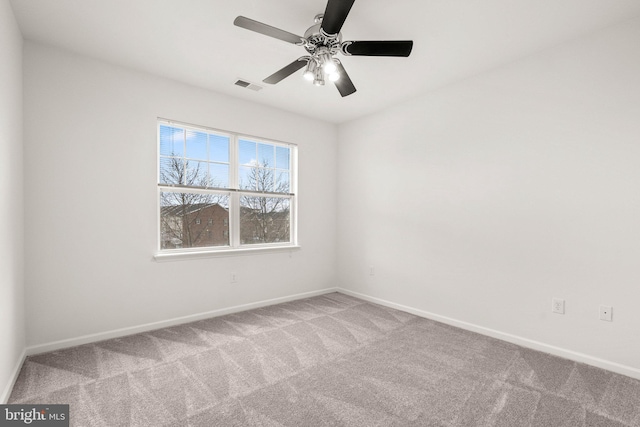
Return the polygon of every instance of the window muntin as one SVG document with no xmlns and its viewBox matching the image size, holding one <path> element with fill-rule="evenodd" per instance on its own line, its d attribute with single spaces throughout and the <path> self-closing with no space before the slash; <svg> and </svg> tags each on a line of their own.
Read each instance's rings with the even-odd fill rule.
<svg viewBox="0 0 640 427">
<path fill-rule="evenodd" d="M 263 246 L 295 246 L 295 175 L 296 145 L 278 142 L 160 120 L 158 124 L 158 153 L 159 223 L 159 250 L 169 252 L 180 252 L 205 248 L 220 251 Z"/>
</svg>

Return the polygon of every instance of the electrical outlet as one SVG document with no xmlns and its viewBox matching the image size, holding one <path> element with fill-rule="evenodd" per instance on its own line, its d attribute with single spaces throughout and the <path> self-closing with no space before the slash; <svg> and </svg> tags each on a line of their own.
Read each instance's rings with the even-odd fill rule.
<svg viewBox="0 0 640 427">
<path fill-rule="evenodd" d="M 375 270 L 373 266 L 369 267 L 369 274 L 370 276 L 374 276 L 375 274 Z"/>
<path fill-rule="evenodd" d="M 601 305 L 599 310 L 600 316 L 600 320 L 612 322 L 612 308 L 611 306 L 607 306 Z"/>
<path fill-rule="evenodd" d="M 231 272 L 233 273 L 230 273 L 230 283 L 237 283 L 237 274 L 235 272 Z"/>
<path fill-rule="evenodd" d="M 552 301 L 552 312 L 555 313 L 560 314 L 564 314 L 565 312 L 565 299 L 553 298 Z"/>
</svg>

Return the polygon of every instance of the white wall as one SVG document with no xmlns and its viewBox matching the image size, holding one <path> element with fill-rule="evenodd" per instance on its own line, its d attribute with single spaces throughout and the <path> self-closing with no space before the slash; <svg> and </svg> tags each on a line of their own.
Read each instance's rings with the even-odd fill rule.
<svg viewBox="0 0 640 427">
<path fill-rule="evenodd" d="M 636 19 L 393 107 L 339 128 L 339 277 L 342 288 L 416 309 L 430 316 L 443 316 L 450 321 L 530 345 L 617 370 L 640 378 L 640 138 L 640 20 Z M 566 298 L 566 315 L 551 314 L 551 297 Z M 599 304 L 613 305 L 613 323 L 598 320 Z"/>
<path fill-rule="evenodd" d="M 335 208 L 337 133 L 336 126 L 111 65 L 29 42 L 25 43 L 25 268 L 28 346 L 36 346 L 90 334 L 96 334 L 266 300 L 334 287 L 336 267 L 336 212 Z M 299 144 L 299 239 L 302 250 L 282 253 L 224 257 L 159 263 L 151 259 L 157 247 L 156 118 L 160 117 Z M 230 284 L 230 272 L 238 273 L 238 284 Z"/>
<path fill-rule="evenodd" d="M 13 15 L 9 1 L 0 0 L 0 403 L 6 402 L 17 366 L 21 363 L 25 343 L 23 269 L 23 163 L 22 138 L 22 38 Z"/>
</svg>

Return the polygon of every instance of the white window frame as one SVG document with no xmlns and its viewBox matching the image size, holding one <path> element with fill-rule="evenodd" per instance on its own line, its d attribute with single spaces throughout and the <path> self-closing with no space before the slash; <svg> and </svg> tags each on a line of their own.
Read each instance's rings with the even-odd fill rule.
<svg viewBox="0 0 640 427">
<path fill-rule="evenodd" d="M 157 248 L 154 258 L 158 261 L 163 261 L 183 259 L 204 258 L 214 256 L 224 256 L 298 249 L 297 216 L 298 194 L 298 182 L 297 145 L 276 140 L 186 123 L 166 119 L 158 118 L 156 129 L 156 155 L 157 211 L 156 215 L 157 225 Z M 229 188 L 210 187 L 206 188 L 177 185 L 160 184 L 160 126 L 171 126 L 201 132 L 217 134 L 229 137 Z M 229 245 L 191 248 L 161 249 L 161 192 L 185 192 L 218 195 L 227 195 L 229 199 Z M 252 142 L 268 144 L 288 148 L 290 156 L 289 177 L 290 186 L 289 193 L 275 193 L 245 190 L 239 188 L 239 140 L 248 140 Z M 241 244 L 240 227 L 240 198 L 244 195 L 248 195 L 264 197 L 280 197 L 289 199 L 290 222 L 290 242 Z"/>
</svg>

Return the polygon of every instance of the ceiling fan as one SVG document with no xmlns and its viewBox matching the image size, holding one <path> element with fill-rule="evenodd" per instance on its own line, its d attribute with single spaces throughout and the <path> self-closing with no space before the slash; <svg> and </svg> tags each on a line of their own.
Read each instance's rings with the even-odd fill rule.
<svg viewBox="0 0 640 427">
<path fill-rule="evenodd" d="M 275 84 L 306 66 L 304 77 L 316 85 L 321 86 L 325 84 L 325 76 L 335 84 L 342 97 L 347 96 L 357 91 L 339 59 L 333 56 L 339 53 L 349 56 L 376 56 L 409 57 L 413 46 L 413 41 L 342 41 L 341 29 L 352 7 L 355 0 L 328 0 L 324 14 L 317 14 L 314 20 L 315 24 L 306 30 L 303 37 L 239 15 L 234 21 L 234 25 L 297 45 L 304 47 L 308 54 L 299 58 L 263 80 L 264 83 Z"/>
</svg>

